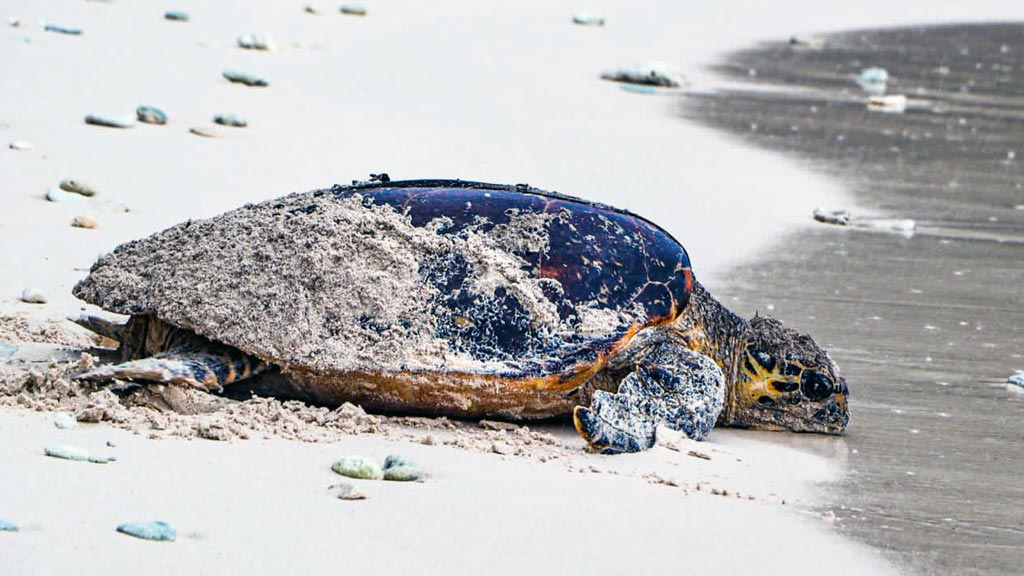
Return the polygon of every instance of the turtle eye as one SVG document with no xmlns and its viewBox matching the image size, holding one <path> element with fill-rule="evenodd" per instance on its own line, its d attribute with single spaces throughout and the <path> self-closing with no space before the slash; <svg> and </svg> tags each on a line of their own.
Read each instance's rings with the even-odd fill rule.
<svg viewBox="0 0 1024 576">
<path fill-rule="evenodd" d="M 801 391 L 804 396 L 812 401 L 820 401 L 829 397 L 832 393 L 834 388 L 832 380 L 827 375 L 817 371 L 811 370 L 805 370 L 801 378 Z"/>
</svg>

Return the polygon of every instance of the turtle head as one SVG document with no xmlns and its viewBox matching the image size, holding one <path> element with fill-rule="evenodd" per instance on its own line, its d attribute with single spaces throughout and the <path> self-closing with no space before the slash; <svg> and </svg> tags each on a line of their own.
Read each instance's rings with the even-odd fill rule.
<svg viewBox="0 0 1024 576">
<path fill-rule="evenodd" d="M 848 389 L 838 367 L 823 349 L 809 336 L 788 328 L 773 318 L 755 316 L 749 323 L 750 330 L 745 351 L 741 353 L 738 375 L 731 394 L 730 424 L 744 427 L 838 434 L 843 433 L 849 418 L 847 401 Z"/>
</svg>

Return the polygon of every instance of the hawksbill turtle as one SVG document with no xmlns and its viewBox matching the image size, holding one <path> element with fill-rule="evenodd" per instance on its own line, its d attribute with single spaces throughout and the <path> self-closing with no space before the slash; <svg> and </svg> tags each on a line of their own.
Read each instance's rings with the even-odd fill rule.
<svg viewBox="0 0 1024 576">
<path fill-rule="evenodd" d="M 848 423 L 847 387 L 835 362 L 811 339 L 766 316 L 744 320 L 717 301 L 695 280 L 686 250 L 664 229 L 629 211 L 523 185 L 510 186 L 451 180 L 390 181 L 384 176 L 370 181 L 301 193 L 246 206 L 210 219 L 185 222 L 141 240 L 125 243 L 100 259 L 74 288 L 75 297 L 130 318 L 122 325 L 90 315 L 78 323 L 120 342 L 121 363 L 98 366 L 81 379 L 187 384 L 213 393 L 242 380 L 257 392 L 331 406 L 350 401 L 374 410 L 460 417 L 494 417 L 523 420 L 572 414 L 576 428 L 592 449 L 613 453 L 645 450 L 654 444 L 656 427 L 663 424 L 699 441 L 717 424 L 839 434 Z"/>
</svg>

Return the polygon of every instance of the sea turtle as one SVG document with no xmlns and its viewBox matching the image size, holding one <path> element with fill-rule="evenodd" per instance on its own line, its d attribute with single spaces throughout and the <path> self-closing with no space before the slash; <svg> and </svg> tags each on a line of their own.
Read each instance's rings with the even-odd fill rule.
<svg viewBox="0 0 1024 576">
<path fill-rule="evenodd" d="M 81 376 L 86 379 L 188 384 L 211 392 L 244 379 L 255 391 L 327 405 L 354 402 L 371 409 L 459 417 L 501 417 L 518 421 L 572 414 L 576 428 L 591 448 L 608 452 L 640 451 L 654 445 L 656 426 L 665 425 L 700 440 L 717 424 L 840 434 L 848 421 L 846 384 L 833 360 L 810 339 L 765 316 L 744 320 L 715 300 L 694 278 L 686 250 L 663 228 L 624 210 L 523 185 L 510 186 L 451 180 L 390 181 L 384 175 L 375 180 L 291 195 L 240 208 L 210 219 L 185 222 L 141 240 L 126 243 L 99 260 L 74 290 L 75 296 L 109 311 L 131 316 L 123 326 L 89 316 L 81 324 L 119 341 L 122 363 L 101 366 Z"/>
</svg>

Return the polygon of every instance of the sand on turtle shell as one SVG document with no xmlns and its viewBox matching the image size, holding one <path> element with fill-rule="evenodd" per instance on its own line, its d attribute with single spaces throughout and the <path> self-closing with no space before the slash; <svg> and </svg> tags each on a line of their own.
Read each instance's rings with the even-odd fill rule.
<svg viewBox="0 0 1024 576">
<path fill-rule="evenodd" d="M 439 293 L 436 287 L 421 278 L 425 261 L 461 258 L 468 262 L 469 274 L 464 285 L 481 295 L 493 294 L 496 287 L 504 287 L 530 313 L 532 324 L 553 337 L 578 335 L 580 327 L 560 318 L 554 304 L 544 295 L 544 278 L 531 277 L 530 264 L 511 252 L 519 245 L 541 250 L 546 244 L 545 226 L 559 214 L 511 213 L 508 223 L 487 227 L 484 219 L 456 235 L 437 233 L 451 221 L 443 217 L 417 228 L 409 216 L 386 205 L 368 205 L 359 194 L 338 198 L 330 189 L 297 194 L 237 209 L 211 219 L 185 222 L 148 238 L 123 245 L 94 265 L 90 275 L 75 288 L 75 296 L 121 314 L 153 313 L 164 320 L 288 368 L 326 372 L 365 369 L 399 370 L 432 369 L 472 372 L 502 371 L 502 363 L 477 359 L 449 347 L 449 341 L 435 335 L 435 326 L 450 311 L 429 305 Z M 613 324 L 629 323 L 622 313 L 599 312 L 583 304 L 582 326 L 592 333 L 609 333 Z"/>
</svg>

